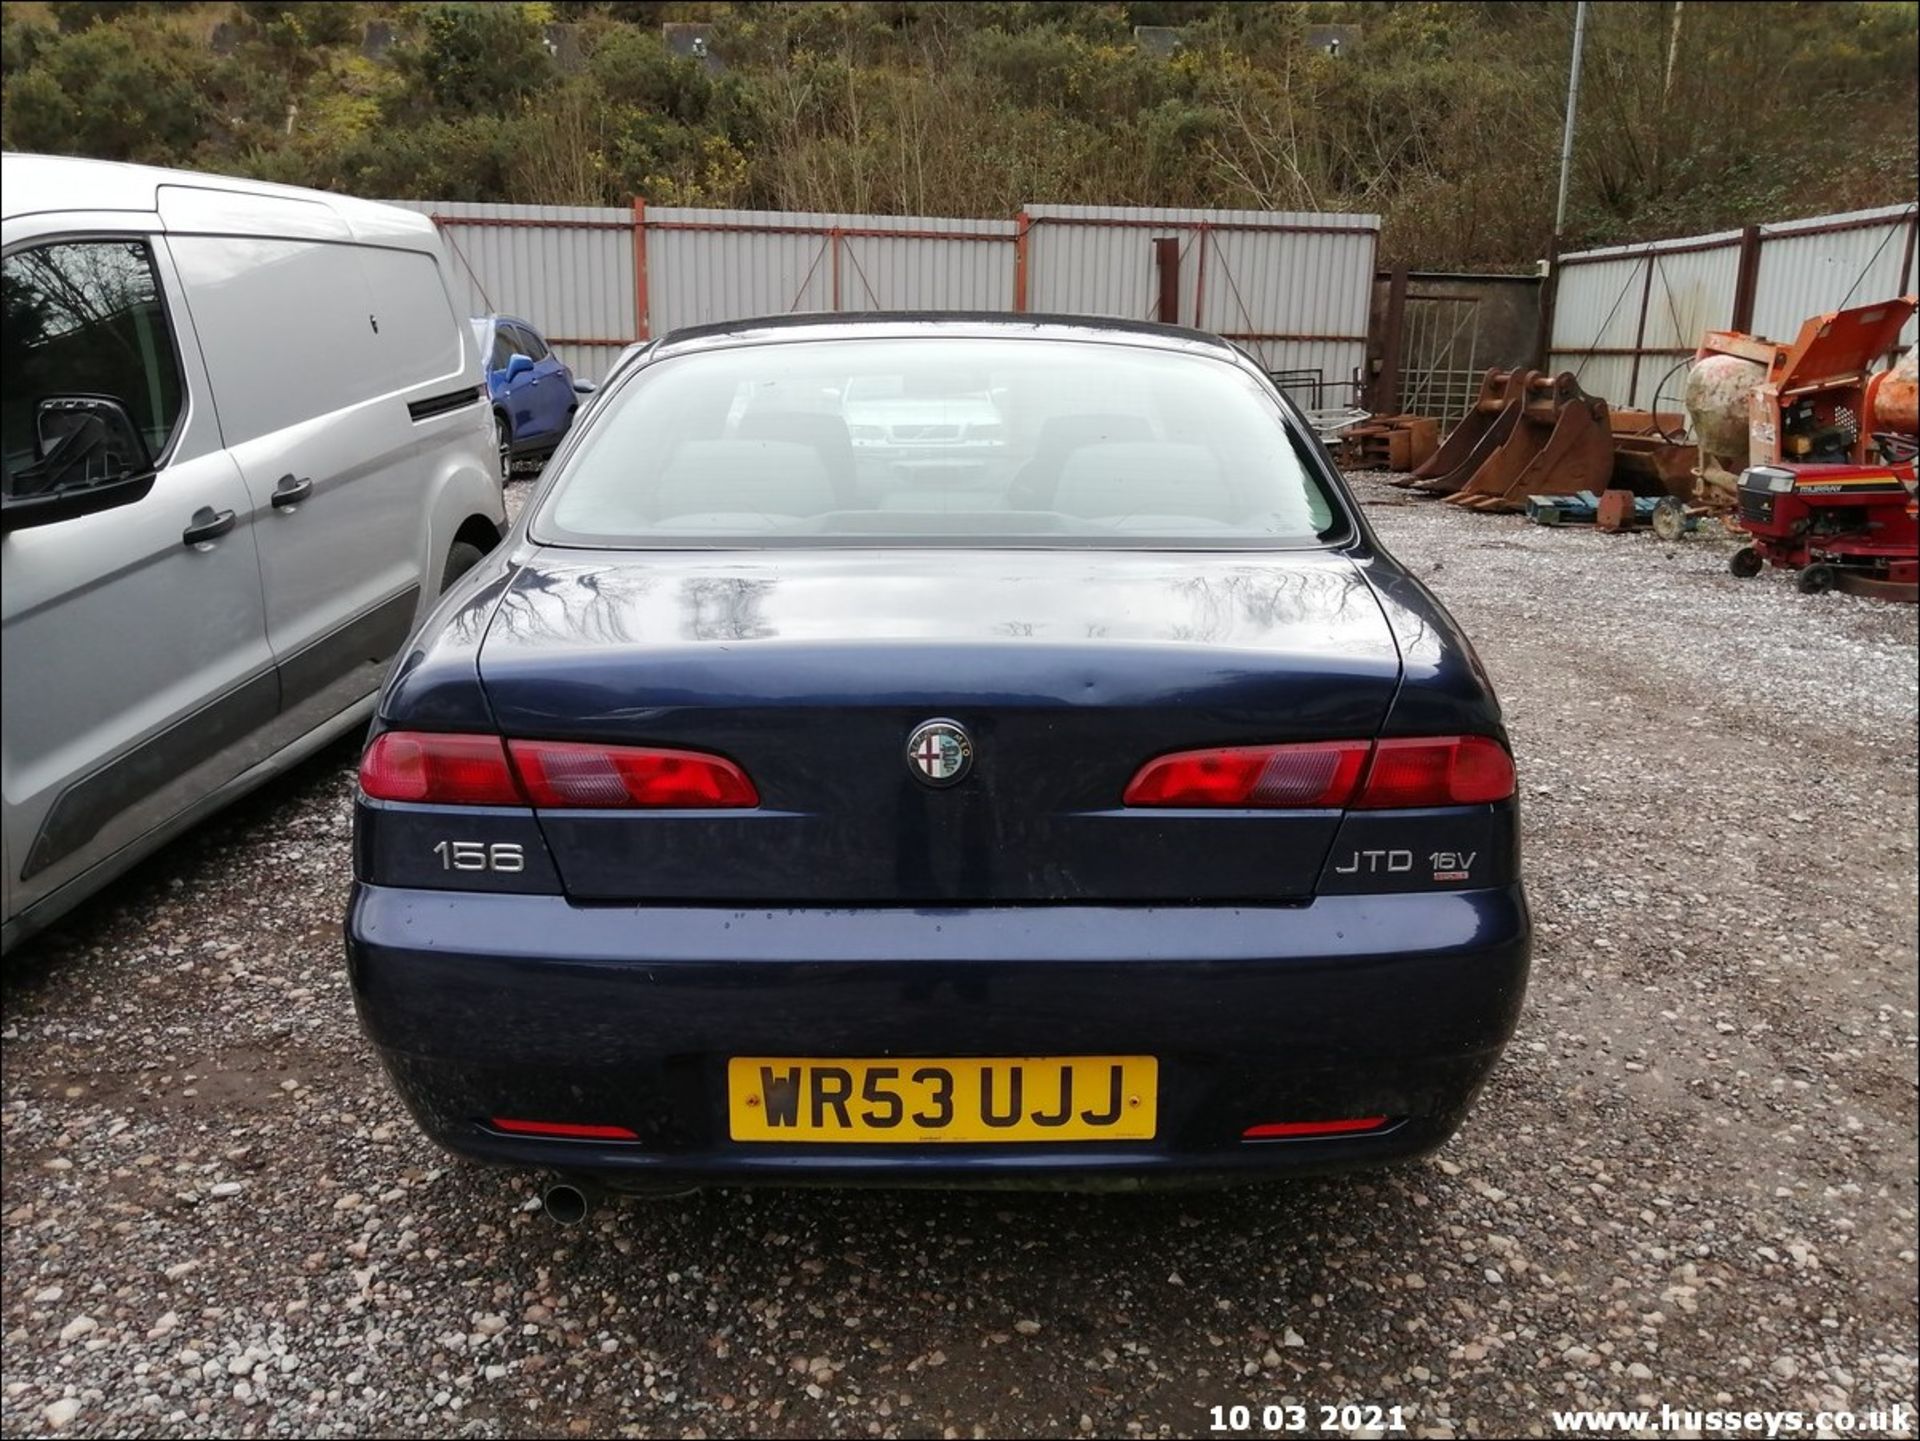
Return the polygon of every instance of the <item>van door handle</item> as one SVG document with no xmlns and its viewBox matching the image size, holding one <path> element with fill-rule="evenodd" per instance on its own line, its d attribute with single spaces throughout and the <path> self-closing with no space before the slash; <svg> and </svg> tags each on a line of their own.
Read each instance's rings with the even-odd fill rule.
<svg viewBox="0 0 1920 1441">
<path fill-rule="evenodd" d="M 236 513 L 231 509 L 216 511 L 212 508 L 203 506 L 194 513 L 187 528 L 182 532 L 182 540 L 185 545 L 192 547 L 211 542 L 231 531 L 236 525 Z"/>
<path fill-rule="evenodd" d="M 310 477 L 297 479 L 290 473 L 280 478 L 270 499 L 275 508 L 289 508 L 308 498 L 314 487 Z"/>
</svg>

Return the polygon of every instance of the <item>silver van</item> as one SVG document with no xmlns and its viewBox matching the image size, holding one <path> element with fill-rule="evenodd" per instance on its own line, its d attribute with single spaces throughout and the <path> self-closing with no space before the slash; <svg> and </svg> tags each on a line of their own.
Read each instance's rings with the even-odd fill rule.
<svg viewBox="0 0 1920 1441">
<path fill-rule="evenodd" d="M 36 930 L 188 825 L 366 720 L 391 659 L 449 582 L 498 542 L 505 517 L 489 407 L 473 335 L 451 300 L 442 245 L 430 220 L 403 209 L 263 183 L 74 159 L 10 154 L 0 158 L 0 467 L 0 781 L 4 795 L 0 884 L 6 946 Z"/>
</svg>

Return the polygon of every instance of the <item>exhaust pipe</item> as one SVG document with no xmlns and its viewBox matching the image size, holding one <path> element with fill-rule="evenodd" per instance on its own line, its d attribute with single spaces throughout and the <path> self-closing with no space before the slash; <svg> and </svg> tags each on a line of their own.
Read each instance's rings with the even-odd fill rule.
<svg viewBox="0 0 1920 1441">
<path fill-rule="evenodd" d="M 591 1212 L 592 1200 L 588 1191 L 577 1185 L 567 1182 L 557 1182 L 545 1188 L 542 1197 L 545 1214 L 559 1225 L 570 1227 L 582 1224 Z"/>
</svg>

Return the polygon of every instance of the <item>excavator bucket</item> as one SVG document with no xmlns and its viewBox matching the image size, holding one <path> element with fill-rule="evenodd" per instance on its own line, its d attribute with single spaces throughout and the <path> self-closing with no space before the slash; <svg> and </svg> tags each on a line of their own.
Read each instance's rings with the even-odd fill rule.
<svg viewBox="0 0 1920 1441">
<path fill-rule="evenodd" d="M 1529 384 L 1527 397 L 1510 436 L 1496 452 L 1490 454 L 1465 485 L 1448 502 L 1482 511 L 1522 511 L 1529 497 L 1603 491 L 1609 487 L 1614 461 L 1614 442 L 1606 402 L 1586 395 L 1570 372 L 1551 377 L 1535 375 Z"/>
<path fill-rule="evenodd" d="M 1524 370 L 1488 370 L 1475 404 L 1431 458 L 1396 484 L 1428 494 L 1450 495 L 1464 486 L 1487 456 L 1502 444 L 1514 428 L 1528 383 L 1536 373 Z"/>
<path fill-rule="evenodd" d="M 1695 486 L 1694 470 L 1699 460 L 1698 446 L 1669 438 L 1682 432 L 1686 417 L 1676 413 L 1649 415 L 1648 411 L 1613 411 L 1609 418 L 1613 433 L 1614 455 L 1613 486 L 1631 490 L 1638 496 L 1672 496 L 1691 502 Z"/>
</svg>

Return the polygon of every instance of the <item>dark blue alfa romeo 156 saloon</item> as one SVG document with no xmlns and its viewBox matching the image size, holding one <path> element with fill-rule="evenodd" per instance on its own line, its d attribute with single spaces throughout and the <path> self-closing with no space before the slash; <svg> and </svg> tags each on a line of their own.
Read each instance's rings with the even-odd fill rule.
<svg viewBox="0 0 1920 1441">
<path fill-rule="evenodd" d="M 452 1151 L 631 1190 L 747 1182 L 1104 1184 L 1262 1176 L 1377 1164 L 1432 1149 L 1457 1128 L 1516 1022 L 1531 936 L 1518 868 L 1515 774 L 1495 697 L 1474 651 L 1433 596 L 1381 549 L 1303 419 L 1247 357 L 1216 338 L 1178 328 L 1031 316 L 876 315 L 779 319 L 681 331 L 626 357 L 579 420 L 508 541 L 451 591 L 396 667 L 361 766 L 347 955 L 363 1024 L 420 1125 Z"/>
</svg>

